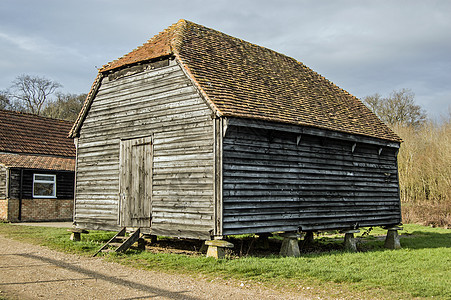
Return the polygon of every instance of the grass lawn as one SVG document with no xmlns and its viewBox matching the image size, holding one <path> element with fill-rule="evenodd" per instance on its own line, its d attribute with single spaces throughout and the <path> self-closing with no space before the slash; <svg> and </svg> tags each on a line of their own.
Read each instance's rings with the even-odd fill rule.
<svg viewBox="0 0 451 300">
<path fill-rule="evenodd" d="M 376 229 L 361 238 L 360 252 L 352 253 L 336 250 L 342 241 L 333 236 L 320 236 L 316 238 L 318 245 L 335 245 L 335 247 L 322 247 L 333 250 L 304 253 L 298 258 L 279 257 L 275 255 L 262 257 L 249 256 L 219 260 L 219 261 L 199 255 L 192 255 L 130 251 L 121 255 L 107 255 L 106 259 L 145 269 L 179 273 L 188 273 L 213 280 L 233 280 L 250 284 L 260 284 L 293 290 L 302 290 L 310 295 L 322 297 L 367 298 L 392 299 L 421 297 L 428 298 L 451 299 L 451 230 L 414 225 L 403 225 L 404 229 L 401 233 L 401 250 L 387 250 L 383 248 L 383 241 L 376 236 L 386 234 L 382 229 Z M 20 226 L 0 223 L 0 233 L 4 236 L 36 244 L 44 245 L 57 250 L 85 255 L 91 255 L 100 247 L 101 243 L 109 239 L 113 232 L 92 231 L 84 236 L 82 242 L 73 242 L 69 240 L 70 233 L 64 229 Z"/>
</svg>

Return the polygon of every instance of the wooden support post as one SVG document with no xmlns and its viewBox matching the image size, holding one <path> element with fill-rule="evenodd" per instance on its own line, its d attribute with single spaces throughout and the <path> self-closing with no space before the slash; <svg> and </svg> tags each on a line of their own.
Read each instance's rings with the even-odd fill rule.
<svg viewBox="0 0 451 300">
<path fill-rule="evenodd" d="M 257 242 L 256 244 L 256 248 L 261 249 L 267 250 L 270 248 L 269 243 L 269 238 L 271 235 L 271 233 L 260 233 L 262 234 L 258 234 Z"/>
<path fill-rule="evenodd" d="M 304 237 L 303 242 L 303 246 L 308 246 L 313 244 L 314 242 L 314 232 L 312 231 L 307 231 Z"/>
<path fill-rule="evenodd" d="M 299 248 L 298 239 L 300 236 L 299 234 L 292 232 L 288 232 L 280 235 L 285 239 L 283 239 L 281 249 L 279 254 L 282 256 L 298 257 L 300 256 L 300 252 Z"/>
<path fill-rule="evenodd" d="M 158 240 L 156 235 L 150 235 L 150 242 L 151 244 L 155 244 L 157 241 Z"/>
<path fill-rule="evenodd" d="M 404 228 L 398 227 L 392 227 L 387 229 L 388 230 L 387 233 L 384 246 L 388 249 L 399 249 L 401 248 L 399 235 L 398 234 L 398 230 L 402 230 Z"/>
<path fill-rule="evenodd" d="M 357 252 L 357 250 L 356 241 L 354 237 L 354 233 L 358 233 L 361 231 L 359 230 L 349 230 L 347 231 L 343 231 L 344 234 L 345 232 L 344 244 L 344 248 L 346 251 Z"/>
<path fill-rule="evenodd" d="M 231 243 L 223 240 L 209 240 L 211 241 L 206 241 L 205 243 L 208 247 L 207 253 L 206 257 L 213 257 L 217 259 L 221 259 L 225 257 L 225 248 L 232 248 L 235 246 Z"/>
<path fill-rule="evenodd" d="M 138 249 L 141 250 L 145 250 L 146 242 L 144 238 L 139 238 L 137 242 L 138 242 Z"/>
<path fill-rule="evenodd" d="M 200 253 L 206 253 L 208 249 L 208 246 L 204 243 L 206 242 L 203 242 L 201 248 L 199 250 Z"/>
<path fill-rule="evenodd" d="M 81 241 L 81 234 L 77 232 L 72 232 L 70 238 L 71 241 Z"/>
</svg>

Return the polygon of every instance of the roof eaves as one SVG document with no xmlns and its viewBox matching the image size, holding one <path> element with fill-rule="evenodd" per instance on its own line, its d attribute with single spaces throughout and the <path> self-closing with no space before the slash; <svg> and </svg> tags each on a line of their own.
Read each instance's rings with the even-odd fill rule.
<svg viewBox="0 0 451 300">
<path fill-rule="evenodd" d="M 224 117 L 229 117 L 247 119 L 252 119 L 273 122 L 277 122 L 294 125 L 310 127 L 320 129 L 327 130 L 331 130 L 331 129 L 320 125 L 310 124 L 297 121 L 293 120 L 283 120 L 283 121 L 267 116 L 256 115 L 250 116 L 248 114 L 244 114 L 235 112 L 231 113 L 225 113 L 221 115 Z M 337 132 L 341 132 L 347 134 L 352 134 L 365 136 L 377 139 L 390 141 L 392 142 L 401 143 L 403 140 L 393 133 L 393 138 L 382 138 L 375 135 L 364 134 L 350 130 L 345 130 L 333 129 Z"/>
<path fill-rule="evenodd" d="M 78 136 L 79 132 L 80 129 L 86 117 L 95 96 L 100 87 L 102 79 L 103 79 L 104 75 L 99 71 L 95 80 L 88 95 L 78 116 L 68 136 L 70 138 L 74 138 Z"/>
</svg>

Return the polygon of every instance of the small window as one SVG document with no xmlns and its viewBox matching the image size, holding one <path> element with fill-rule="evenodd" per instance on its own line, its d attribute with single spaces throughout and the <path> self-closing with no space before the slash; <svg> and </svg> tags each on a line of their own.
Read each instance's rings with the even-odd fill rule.
<svg viewBox="0 0 451 300">
<path fill-rule="evenodd" d="M 33 174 L 33 197 L 36 198 L 56 198 L 56 175 L 40 174 Z"/>
</svg>

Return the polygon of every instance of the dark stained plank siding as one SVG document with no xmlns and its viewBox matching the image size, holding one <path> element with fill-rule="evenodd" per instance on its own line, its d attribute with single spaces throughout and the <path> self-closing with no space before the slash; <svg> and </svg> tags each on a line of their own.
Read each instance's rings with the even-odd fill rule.
<svg viewBox="0 0 451 300">
<path fill-rule="evenodd" d="M 7 183 L 8 185 L 7 178 L 7 170 L 4 166 L 0 165 L 0 199 L 5 199 L 7 196 Z"/>
<path fill-rule="evenodd" d="M 33 198 L 33 174 L 51 174 L 56 175 L 56 194 L 58 199 L 73 199 L 74 195 L 74 172 L 49 171 L 47 170 L 23 170 L 23 176 L 22 197 L 25 199 L 29 199 Z M 20 175 L 18 179 L 20 180 Z M 16 183 L 19 185 L 21 183 Z"/>
<path fill-rule="evenodd" d="M 214 164 L 213 149 L 213 128 L 212 113 L 175 61 L 171 61 L 169 66 L 143 71 L 117 78 L 109 82 L 108 78 L 103 79 L 101 86 L 81 129 L 78 143 L 77 178 L 75 217 L 76 221 L 100 228 L 114 227 L 118 225 L 119 187 L 119 147 L 121 138 L 127 138 L 152 136 L 153 154 L 152 189 L 152 232 L 156 234 L 192 237 L 209 236 L 209 231 L 214 228 L 213 215 L 213 168 Z"/>
<path fill-rule="evenodd" d="M 8 182 L 9 188 L 9 194 L 8 196 L 13 199 L 18 199 L 20 196 L 20 169 L 10 168 L 9 171 L 9 184 Z"/>
<path fill-rule="evenodd" d="M 233 234 L 299 230 L 315 230 L 349 228 L 355 224 L 362 226 L 396 224 L 400 222 L 400 212 L 397 175 L 396 148 L 383 147 L 379 156 L 379 146 L 357 143 L 352 154 L 353 142 L 306 135 L 302 135 L 298 146 L 298 134 L 261 129 L 230 126 L 223 141 L 223 206 L 224 235 Z"/>
</svg>

